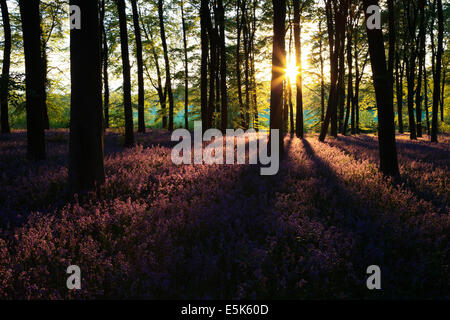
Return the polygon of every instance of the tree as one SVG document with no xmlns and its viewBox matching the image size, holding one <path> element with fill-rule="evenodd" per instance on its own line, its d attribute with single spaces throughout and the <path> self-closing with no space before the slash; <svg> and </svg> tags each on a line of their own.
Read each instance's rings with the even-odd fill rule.
<svg viewBox="0 0 450 320">
<path fill-rule="evenodd" d="M 96 186 L 103 183 L 105 179 L 104 164 L 103 139 L 102 94 L 102 67 L 101 44 L 101 33 L 99 17 L 99 0 L 86 1 L 80 0 L 71 0 L 69 4 L 79 6 L 82 12 L 81 29 L 71 29 L 70 36 L 71 78 L 71 106 L 70 113 L 71 119 L 70 130 L 69 165 L 69 180 L 71 192 L 81 192 L 87 190 L 91 190 Z"/>
<path fill-rule="evenodd" d="M 201 32 L 201 97 L 201 109 L 202 127 L 205 131 L 208 127 L 208 112 L 208 65 L 209 46 L 208 33 L 208 19 L 210 19 L 209 4 L 209 0 L 201 0 L 200 16 Z"/>
<path fill-rule="evenodd" d="M 408 87 L 407 97 L 408 117 L 409 123 L 410 139 L 413 140 L 417 139 L 416 124 L 414 112 L 414 97 L 415 89 L 416 59 L 417 56 L 416 41 L 417 18 L 418 14 L 414 3 L 409 0 L 404 0 L 405 14 L 407 35 L 405 45 L 406 43 L 405 53 L 406 67 L 407 89 Z"/>
<path fill-rule="evenodd" d="M 295 46 L 296 64 L 298 73 L 296 79 L 296 86 L 297 90 L 296 97 L 297 102 L 296 107 L 296 123 L 295 128 L 297 137 L 302 138 L 304 135 L 303 106 L 302 76 L 301 39 L 301 28 L 300 21 L 301 13 L 300 4 L 300 0 L 294 0 L 293 4 L 294 14 L 294 38 Z"/>
<path fill-rule="evenodd" d="M 319 141 L 323 142 L 325 138 L 331 121 L 331 135 L 337 137 L 337 111 L 339 99 L 338 98 L 339 93 L 338 90 L 339 62 L 339 58 L 341 51 L 342 42 L 341 38 L 344 37 L 345 29 L 345 16 L 343 12 L 343 7 L 341 3 L 333 2 L 330 0 L 325 1 L 327 21 L 327 26 L 329 39 L 330 55 L 330 72 L 331 76 L 330 85 L 330 90 L 327 109 L 319 137 Z M 339 26 L 339 28 L 335 28 L 335 26 Z"/>
<path fill-rule="evenodd" d="M 104 129 L 109 128 L 109 101 L 110 97 L 109 80 L 108 68 L 109 60 L 109 49 L 107 36 L 105 24 L 105 12 L 106 14 L 105 5 L 105 0 L 102 0 L 101 5 L 100 21 L 101 25 L 102 35 L 102 51 L 103 71 L 104 93 L 103 105 L 104 111 Z"/>
<path fill-rule="evenodd" d="M 185 107 L 184 117 L 185 123 L 185 129 L 189 129 L 188 115 L 189 99 L 189 65 L 188 56 L 187 33 L 187 29 L 185 15 L 184 4 L 184 0 L 180 0 L 180 5 L 182 20 L 183 43 L 184 56 L 185 76 L 184 74 L 185 80 L 185 95 L 184 99 Z"/>
<path fill-rule="evenodd" d="M 8 9 L 7 0 L 0 0 L 0 4 L 2 16 L 3 25 L 4 33 L 4 44 L 3 61 L 2 72 L 0 82 L 0 118 L 1 133 L 9 133 L 10 129 L 8 111 L 9 83 L 10 72 L 11 50 L 11 29 Z"/>
<path fill-rule="evenodd" d="M 227 60 L 226 49 L 225 26 L 225 12 L 223 4 L 223 0 L 218 0 L 218 7 L 217 14 L 218 12 L 218 17 L 220 44 L 220 68 L 221 100 L 221 128 L 224 133 L 227 129 L 228 123 L 228 114 L 227 110 L 228 106 L 227 87 Z"/>
<path fill-rule="evenodd" d="M 27 134 L 27 154 L 29 159 L 36 160 L 41 160 L 45 159 L 45 147 L 44 116 L 42 101 L 42 96 L 44 89 L 44 85 L 42 73 L 43 71 L 43 63 L 41 55 L 41 34 L 39 8 L 39 0 L 20 0 L 19 3 L 21 16 L 24 48 L 25 59 L 26 87 Z"/>
<path fill-rule="evenodd" d="M 173 132 L 174 124 L 174 102 L 172 89 L 171 78 L 170 66 L 168 53 L 168 49 L 166 39 L 165 28 L 164 21 L 163 0 L 158 0 L 158 11 L 160 27 L 160 32 L 164 55 L 166 75 L 166 84 L 168 92 L 169 104 L 169 119 L 168 130 Z"/>
<path fill-rule="evenodd" d="M 440 96 L 440 87 L 442 64 L 443 44 L 444 28 L 444 24 L 443 9 L 442 0 L 437 0 L 438 27 L 438 38 L 437 51 L 435 65 L 434 83 L 433 98 L 432 115 L 432 119 L 431 142 L 438 142 L 438 119 Z"/>
<path fill-rule="evenodd" d="M 373 29 L 366 28 L 369 46 L 370 59 L 372 67 L 373 79 L 378 111 L 378 125 L 380 164 L 380 169 L 385 175 L 397 178 L 399 174 L 395 136 L 393 101 L 393 88 L 390 82 L 390 78 L 389 71 L 386 65 L 386 58 L 382 30 L 377 28 Z M 368 18 L 367 8 L 372 5 L 378 5 L 378 0 L 363 0 L 365 14 Z"/>
<path fill-rule="evenodd" d="M 136 49 L 138 85 L 138 132 L 145 133 L 144 101 L 144 70 L 143 61 L 142 46 L 141 31 L 139 21 L 139 15 L 137 7 L 137 0 L 131 0 L 133 15 L 133 20 L 135 37 Z"/>
<path fill-rule="evenodd" d="M 116 4 L 118 12 L 119 18 L 120 29 L 121 51 L 123 70 L 123 99 L 125 119 L 125 147 L 132 147 L 134 144 L 134 131 L 132 110 L 131 93 L 131 85 L 130 66 L 129 57 L 128 40 L 127 25 L 125 8 L 125 4 L 124 0 L 116 0 Z"/>
<path fill-rule="evenodd" d="M 285 39 L 286 9 L 286 0 L 272 0 L 274 14 L 273 25 L 273 41 L 272 64 L 271 94 L 270 103 L 270 130 L 280 130 L 279 141 L 275 142 L 271 138 L 270 143 L 279 143 L 280 157 L 284 152 L 284 148 L 283 139 L 284 135 L 282 131 L 283 92 L 283 80 L 285 77 L 286 60 Z"/>
</svg>

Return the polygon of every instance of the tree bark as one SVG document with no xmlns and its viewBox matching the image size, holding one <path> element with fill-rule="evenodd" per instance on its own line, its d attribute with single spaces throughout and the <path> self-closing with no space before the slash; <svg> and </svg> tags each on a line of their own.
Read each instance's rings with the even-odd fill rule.
<svg viewBox="0 0 450 320">
<path fill-rule="evenodd" d="M 369 45 L 370 58 L 372 67 L 373 81 L 375 89 L 378 112 L 378 118 L 379 124 L 378 126 L 380 162 L 380 169 L 383 174 L 396 178 L 399 177 L 399 172 L 396 147 L 394 119 L 393 100 L 392 98 L 393 94 L 392 85 L 390 85 L 390 76 L 386 65 L 386 61 L 383 36 L 381 29 L 373 29 L 371 30 L 367 28 L 367 33 Z M 363 0 L 365 13 L 369 5 L 378 5 L 378 0 Z M 366 12 L 366 18 L 369 16 Z"/>
<path fill-rule="evenodd" d="M 23 39 L 25 59 L 26 87 L 27 132 L 27 154 L 29 159 L 36 160 L 41 160 L 45 159 L 45 139 L 42 98 L 44 87 L 42 72 L 43 70 L 43 65 L 41 53 L 41 35 L 39 5 L 40 0 L 20 0 L 19 2 L 22 24 Z"/>
<path fill-rule="evenodd" d="M 442 0 L 437 0 L 438 26 L 438 40 L 435 67 L 434 83 L 433 100 L 432 128 L 431 133 L 431 142 L 438 142 L 438 117 L 440 97 L 440 91 L 441 87 L 440 84 L 441 78 L 442 60 L 443 48 L 444 26 L 444 21 Z"/>
<path fill-rule="evenodd" d="M 136 49 L 138 85 L 138 132 L 145 133 L 145 121 L 144 106 L 145 102 L 144 73 L 143 57 L 142 50 L 142 44 L 141 31 L 139 21 L 139 15 L 137 7 L 137 0 L 131 0 L 133 15 L 134 30 L 136 45 Z"/>
<path fill-rule="evenodd" d="M 220 34 L 220 51 L 221 55 L 220 64 L 220 72 L 221 80 L 220 78 L 221 90 L 221 126 L 222 132 L 225 132 L 228 126 L 228 106 L 227 85 L 226 81 L 227 77 L 227 60 L 226 49 L 225 26 L 225 12 L 223 4 L 223 0 L 218 0 L 218 19 Z"/>
<path fill-rule="evenodd" d="M 122 61 L 123 69 L 123 91 L 125 123 L 125 147 L 132 147 L 134 144 L 134 131 L 133 118 L 131 96 L 131 87 L 130 64 L 129 60 L 128 37 L 127 27 L 126 12 L 126 8 L 124 0 L 116 0 L 117 7 L 118 11 L 120 28 L 121 50 Z"/>
<path fill-rule="evenodd" d="M 83 15 L 81 22 L 81 29 L 72 29 L 70 35 L 71 73 L 71 112 L 69 159 L 69 181 L 71 193 L 76 193 L 93 189 L 105 181 L 102 103 L 102 68 L 101 45 L 101 33 L 99 17 L 99 1 L 70 0 L 70 4 L 79 6 Z"/>
<path fill-rule="evenodd" d="M 184 5 L 184 0 L 180 0 L 180 5 L 182 18 L 183 40 L 184 57 L 185 75 L 185 98 L 184 96 L 185 108 L 184 112 L 185 128 L 189 130 L 188 106 L 189 108 L 189 63 L 188 59 L 187 38 L 187 30 L 185 18 Z"/>
<path fill-rule="evenodd" d="M 209 0 L 201 0 L 200 16 L 201 32 L 201 108 L 202 126 L 203 130 L 206 130 L 208 126 L 208 57 L 209 51 L 208 28 L 208 21 L 210 13 L 209 8 Z"/>
<path fill-rule="evenodd" d="M 0 82 L 0 118 L 1 133 L 10 133 L 9 117 L 8 112 L 9 85 L 11 53 L 11 30 L 9 14 L 7 2 L 6 0 L 0 0 L 4 34 L 4 46 L 3 57 L 2 72 Z"/>
<path fill-rule="evenodd" d="M 344 123 L 343 132 L 341 132 L 345 135 L 346 135 L 348 130 L 348 125 L 351 111 L 351 107 L 353 100 L 353 78 L 352 71 L 353 73 L 352 43 L 352 27 L 350 23 L 347 32 L 347 53 L 348 75 L 348 83 L 347 88 L 348 86 L 347 103 L 346 114 Z M 351 116 L 354 117 L 354 114 Z"/>
<path fill-rule="evenodd" d="M 273 38 L 272 69 L 271 89 L 270 112 L 270 129 L 273 130 L 279 130 L 279 141 L 272 141 L 272 131 L 270 134 L 270 143 L 278 143 L 279 145 L 280 158 L 284 153 L 283 139 L 284 135 L 282 131 L 283 93 L 283 79 L 285 76 L 284 70 L 286 67 L 285 33 L 286 13 L 286 0 L 272 0 L 274 13 Z"/>
<path fill-rule="evenodd" d="M 330 88 L 327 109 L 319 137 L 319 141 L 324 142 L 330 123 L 332 123 L 332 135 L 337 135 L 337 111 L 338 103 L 337 98 L 338 62 L 341 42 L 340 39 L 340 32 L 337 32 L 334 27 L 334 21 L 338 24 L 342 21 L 339 14 L 336 10 L 336 4 L 332 5 L 332 0 L 328 0 L 324 3 L 326 4 L 327 26 L 329 38 L 330 56 Z M 334 15 L 335 19 L 332 19 Z"/>
<path fill-rule="evenodd" d="M 296 109 L 296 121 L 295 130 L 297 137 L 302 138 L 304 137 L 304 130 L 303 107 L 303 100 L 302 81 L 303 83 L 302 74 L 301 39 L 301 24 L 300 0 L 294 0 L 293 6 L 294 12 L 294 37 L 296 57 L 296 64 L 298 72 L 296 79 L 296 84 L 297 94 L 296 98 L 297 102 Z M 325 105 L 322 99 L 322 107 Z M 323 100 L 323 95 L 321 97 Z M 322 49 L 320 46 L 320 50 Z"/>
<path fill-rule="evenodd" d="M 104 21 L 105 17 L 105 0 L 102 0 L 101 7 L 102 5 L 101 12 L 101 16 L 102 40 L 102 51 L 103 71 L 104 93 L 103 105 L 104 111 L 104 129 L 109 128 L 109 102 L 110 98 L 109 79 L 108 68 L 109 50 L 105 25 Z"/>
</svg>

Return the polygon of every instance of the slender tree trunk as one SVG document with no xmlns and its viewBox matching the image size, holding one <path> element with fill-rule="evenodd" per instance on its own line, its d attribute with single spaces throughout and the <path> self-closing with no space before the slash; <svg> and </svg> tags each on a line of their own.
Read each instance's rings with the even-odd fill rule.
<svg viewBox="0 0 450 320">
<path fill-rule="evenodd" d="M 201 108 L 202 126 L 203 130 L 206 130 L 208 126 L 208 61 L 209 48 L 208 31 L 208 21 L 210 13 L 209 8 L 209 0 L 201 0 L 200 16 L 201 32 Z"/>
<path fill-rule="evenodd" d="M 324 76 L 325 78 L 324 69 L 323 46 L 322 33 L 322 20 L 320 20 L 319 23 L 319 34 L 321 35 L 319 41 L 320 60 L 321 84 L 321 110 L 320 119 L 322 125 L 324 120 L 325 114 L 325 81 Z"/>
<path fill-rule="evenodd" d="M 424 82 L 424 106 L 426 115 L 426 119 L 427 133 L 429 135 L 431 134 L 430 125 L 429 112 L 428 107 L 429 109 L 428 92 L 428 87 L 427 72 L 426 65 L 424 62 L 423 66 Z"/>
<path fill-rule="evenodd" d="M 403 117 L 403 79 L 405 66 L 404 68 L 404 62 L 400 62 L 400 57 L 398 53 L 396 55 L 396 85 L 397 107 L 397 113 L 398 121 L 399 133 L 404 134 Z M 400 63 L 402 63 L 401 67 Z"/>
<path fill-rule="evenodd" d="M 415 40 L 416 29 L 417 12 L 415 12 L 414 8 L 411 8 L 412 4 L 413 3 L 407 2 L 407 5 L 405 9 L 406 13 L 407 25 L 407 54 L 405 54 L 406 66 L 406 70 L 407 86 L 408 90 L 407 97 L 408 117 L 409 123 L 410 139 L 413 140 L 417 139 L 416 124 L 414 110 L 415 79 L 416 75 L 415 73 L 416 69 L 416 58 L 417 54 Z"/>
<path fill-rule="evenodd" d="M 418 61 L 418 73 L 416 93 L 416 109 L 417 131 L 417 137 L 422 137 L 422 95 L 421 97 L 422 92 L 421 88 L 422 82 L 422 75 L 423 67 L 422 67 L 425 62 L 425 0 L 419 0 L 419 16 L 420 14 L 419 30 Z"/>
<path fill-rule="evenodd" d="M 272 131 L 270 135 L 270 143 L 278 143 L 280 155 L 284 154 L 284 148 L 283 139 L 284 135 L 282 131 L 283 90 L 283 79 L 285 75 L 283 71 L 286 66 L 285 34 L 286 14 L 286 0 L 272 0 L 274 12 L 274 23 L 273 30 L 274 34 L 273 39 L 272 68 L 271 90 L 270 113 L 270 129 L 273 130 L 279 130 L 280 132 L 278 141 L 272 141 Z"/>
<path fill-rule="evenodd" d="M 443 62 L 442 74 L 442 83 L 441 94 L 440 105 L 441 117 L 441 121 L 444 122 L 444 114 L 445 90 L 447 65 Z"/>
<path fill-rule="evenodd" d="M 367 32 L 372 70 L 378 110 L 379 132 L 380 171 L 384 174 L 396 178 L 399 176 L 399 172 L 396 147 L 395 134 L 394 118 L 393 101 L 392 97 L 393 93 L 389 72 L 386 65 L 386 61 L 383 36 L 381 29 L 374 29 L 370 30 L 367 28 Z M 378 0 L 364 0 L 364 11 L 367 12 L 367 7 L 371 5 L 378 5 Z M 369 16 L 366 12 L 366 18 Z"/>
<path fill-rule="evenodd" d="M 125 123 L 125 147 L 132 147 L 134 144 L 134 131 L 133 118 L 131 96 L 131 87 L 130 64 L 129 60 L 128 37 L 126 15 L 126 8 L 124 0 L 116 0 L 119 18 L 120 30 L 122 65 L 123 63 L 123 91 Z"/>
<path fill-rule="evenodd" d="M 256 69 L 255 66 L 255 36 L 257 29 L 256 25 L 257 21 L 256 12 L 258 0 L 254 0 L 253 3 L 252 31 L 251 34 L 250 49 L 251 71 L 252 93 L 252 97 L 254 112 L 254 127 L 257 132 L 259 129 L 258 101 L 257 96 Z"/>
<path fill-rule="evenodd" d="M 168 130 L 173 132 L 174 126 L 174 102 L 172 89 L 171 78 L 170 66 L 168 53 L 168 49 L 166 39 L 164 21 L 163 0 L 158 0 L 158 9 L 160 29 L 161 39 L 164 55 L 166 74 L 166 78 L 167 92 L 169 100 L 169 119 Z"/>
<path fill-rule="evenodd" d="M 43 115 L 42 94 L 44 90 L 44 86 L 42 73 L 43 69 L 43 64 L 41 52 L 41 35 L 39 5 L 39 0 L 19 0 L 22 24 L 23 40 L 25 59 L 25 68 L 26 78 L 25 82 L 26 88 L 27 131 L 27 154 L 29 159 L 36 160 L 40 160 L 45 159 L 45 137 Z"/>
<path fill-rule="evenodd" d="M 48 74 L 48 63 L 47 48 L 47 44 L 42 35 L 43 34 L 41 16 L 40 17 L 41 38 L 41 42 L 42 68 L 43 68 L 42 73 L 41 72 L 43 78 L 42 82 L 43 82 L 42 94 L 41 94 L 43 113 L 44 129 L 48 130 L 50 127 L 48 112 L 47 99 Z"/>
<path fill-rule="evenodd" d="M 102 34 L 102 53 L 103 71 L 104 93 L 103 105 L 104 111 L 104 129 L 109 128 L 109 102 L 110 98 L 109 79 L 108 69 L 109 59 L 109 50 L 105 25 L 104 21 L 105 17 L 105 0 L 102 0 L 101 19 L 100 24 L 101 22 Z"/>
<path fill-rule="evenodd" d="M 245 117 L 245 129 L 249 129 L 250 115 L 250 82 L 249 74 L 250 76 L 249 54 L 250 54 L 249 49 L 249 37 L 248 18 L 248 14 L 247 10 L 246 1 L 243 1 L 242 12 L 243 33 L 244 59 L 244 75 L 245 97 L 245 111 L 246 109 Z"/>
<path fill-rule="evenodd" d="M 144 68 L 143 63 L 142 44 L 141 31 L 139 21 L 139 15 L 137 7 L 137 0 L 131 0 L 133 15 L 134 30 L 136 45 L 136 49 L 138 85 L 138 132 L 145 133 L 145 124 L 144 105 L 145 101 L 144 82 Z"/>
<path fill-rule="evenodd" d="M 347 33 L 347 53 L 348 75 L 348 82 L 347 107 L 345 120 L 342 134 L 346 135 L 348 130 L 348 126 L 353 98 L 353 80 L 352 76 L 353 69 L 352 71 L 353 66 L 352 51 L 352 28 L 349 24 L 349 27 Z"/>
<path fill-rule="evenodd" d="M 71 111 L 69 161 L 69 180 L 71 192 L 75 193 L 87 190 L 91 190 L 105 181 L 104 162 L 102 100 L 102 68 L 101 45 L 101 33 L 99 17 L 99 1 L 95 0 L 86 1 L 80 0 L 71 0 L 69 4 L 79 6 L 83 15 L 81 22 L 81 29 L 72 29 L 70 37 L 71 71 Z"/>
<path fill-rule="evenodd" d="M 327 25 L 329 38 L 330 54 L 330 90 L 327 109 L 319 137 L 319 141 L 324 142 L 330 122 L 332 123 L 332 135 L 337 135 L 337 109 L 338 105 L 337 96 L 338 64 L 341 40 L 340 42 L 340 32 L 335 31 L 334 24 L 333 13 L 336 18 L 336 23 L 338 24 L 339 13 L 336 12 L 336 5 L 334 5 L 334 13 L 331 0 L 327 0 L 326 5 Z"/>
<path fill-rule="evenodd" d="M 332 135 L 337 138 L 337 130 L 341 133 L 343 132 L 344 119 L 345 93 L 345 38 L 346 20 L 346 16 L 340 21 L 344 22 L 343 26 L 340 25 L 342 22 L 338 24 L 337 28 L 340 33 L 340 43 L 341 41 L 340 47 L 339 56 L 338 87 L 338 108 L 339 112 L 338 119 L 338 128 L 339 129 L 333 129 L 333 122 L 332 125 Z"/>
<path fill-rule="evenodd" d="M 437 0 L 438 26 L 438 38 L 437 51 L 435 65 L 434 87 L 433 96 L 433 112 L 432 119 L 431 142 L 438 142 L 438 117 L 440 97 L 440 84 L 441 78 L 442 60 L 443 48 L 444 26 L 444 21 L 442 0 Z"/>
<path fill-rule="evenodd" d="M 7 0 L 0 0 L 0 4 L 2 16 L 4 35 L 4 42 L 3 61 L 1 78 L 0 83 L 0 118 L 1 133 L 10 133 L 9 117 L 8 112 L 9 85 L 11 53 L 11 29 L 8 9 Z"/>
<path fill-rule="evenodd" d="M 301 27 L 300 25 L 301 21 L 300 4 L 300 0 L 294 0 L 293 6 L 294 8 L 294 33 L 296 56 L 296 64 L 298 71 L 296 79 L 297 98 L 296 117 L 296 124 L 295 128 L 297 137 L 302 138 L 304 137 L 304 130 L 303 107 L 303 102 L 302 81 L 303 83 L 302 74 L 301 41 Z M 321 58 L 322 58 L 322 45 L 320 42 Z M 324 102 L 322 99 L 321 104 L 322 108 L 324 108 Z M 322 94 L 324 93 L 322 86 Z M 323 100 L 323 95 L 321 97 Z M 321 63 L 323 63 L 322 59 Z"/>
<path fill-rule="evenodd" d="M 221 55 L 220 64 L 220 71 L 221 97 L 221 128 L 224 133 L 228 126 L 228 106 L 227 85 L 226 81 L 227 77 L 227 60 L 226 49 L 225 26 L 225 13 L 223 4 L 223 0 L 218 0 L 218 19 L 220 34 L 220 51 Z"/>
<path fill-rule="evenodd" d="M 242 82 L 241 75 L 242 77 L 241 66 L 241 36 L 242 30 L 241 23 L 242 25 L 241 19 L 241 15 L 240 11 L 241 7 L 241 0 L 237 0 L 236 11 L 236 18 L 237 34 L 236 57 L 236 75 L 238 95 L 239 106 L 239 110 L 241 114 L 242 125 L 244 128 L 245 120 L 245 114 L 243 102 L 242 89 Z"/>
<path fill-rule="evenodd" d="M 188 59 L 187 38 L 187 30 L 185 18 L 184 5 L 184 0 L 180 1 L 182 19 L 183 41 L 184 56 L 185 72 L 185 98 L 184 96 L 185 108 L 184 112 L 185 128 L 189 130 L 188 106 L 189 108 L 189 63 Z"/>
</svg>

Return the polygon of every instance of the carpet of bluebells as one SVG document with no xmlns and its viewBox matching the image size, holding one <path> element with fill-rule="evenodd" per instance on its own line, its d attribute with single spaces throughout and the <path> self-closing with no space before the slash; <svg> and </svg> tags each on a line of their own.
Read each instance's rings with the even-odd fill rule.
<svg viewBox="0 0 450 320">
<path fill-rule="evenodd" d="M 277 176 L 261 176 L 257 165 L 174 165 L 171 161 L 170 134 L 155 130 L 137 137 L 138 145 L 130 150 L 121 148 L 122 136 L 109 131 L 105 138 L 106 183 L 95 193 L 73 198 L 67 196 L 67 174 L 68 132 L 55 130 L 47 133 L 48 160 L 40 162 L 26 161 L 26 133 L 22 131 L 0 137 L 0 299 L 87 299 L 91 298 L 202 299 L 369 299 L 450 298 L 449 242 L 450 228 L 448 201 L 450 197 L 450 136 L 442 136 L 440 144 L 432 144 L 424 140 L 410 141 L 404 136 L 398 136 L 398 150 L 402 180 L 396 184 L 378 173 L 378 142 L 375 136 L 341 137 L 322 143 L 312 136 L 304 140 L 286 137 L 286 153 Z M 382 273 L 382 290 L 368 290 L 366 268 L 371 265 L 379 265 Z M 82 290 L 68 290 L 66 268 L 74 264 L 81 268 Z"/>
</svg>

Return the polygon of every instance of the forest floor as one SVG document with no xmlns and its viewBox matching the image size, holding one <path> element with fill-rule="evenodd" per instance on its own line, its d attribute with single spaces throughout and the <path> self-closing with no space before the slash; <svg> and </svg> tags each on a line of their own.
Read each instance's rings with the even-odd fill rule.
<svg viewBox="0 0 450 320">
<path fill-rule="evenodd" d="M 314 135 L 304 140 L 285 138 L 287 153 L 276 176 L 261 176 L 257 165 L 173 165 L 170 156 L 172 142 L 168 133 L 156 130 L 136 137 L 139 146 L 123 150 L 119 134 L 108 132 L 105 139 L 106 183 L 97 192 L 72 201 L 66 196 L 68 131 L 53 130 L 47 133 L 48 160 L 36 163 L 26 160 L 26 135 L 23 131 L 0 137 L 0 298 L 83 298 L 226 298 L 308 299 L 393 298 L 450 298 L 449 242 L 450 224 L 448 201 L 450 197 L 450 136 L 440 136 L 441 143 L 433 144 L 424 140 L 409 141 L 406 135 L 398 136 L 398 150 L 402 182 L 397 186 L 378 173 L 378 143 L 375 136 L 338 137 L 321 144 Z M 82 269 L 82 290 L 69 291 L 66 287 L 66 268 L 74 264 Z M 381 266 L 382 290 L 368 290 L 366 268 L 371 265 Z"/>
</svg>

